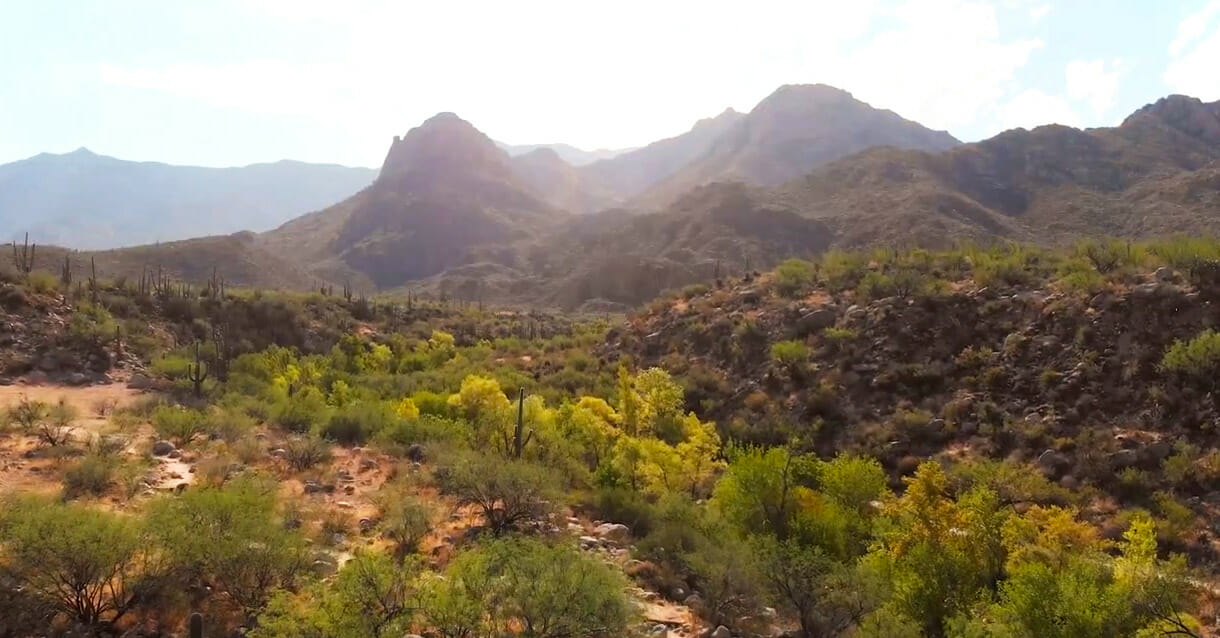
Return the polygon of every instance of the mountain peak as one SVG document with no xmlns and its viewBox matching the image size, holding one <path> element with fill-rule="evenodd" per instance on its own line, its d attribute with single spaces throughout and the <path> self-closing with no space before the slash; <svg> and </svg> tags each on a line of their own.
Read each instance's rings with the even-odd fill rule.
<svg viewBox="0 0 1220 638">
<path fill-rule="evenodd" d="M 1120 128 L 1127 128 L 1142 122 L 1154 121 L 1177 130 L 1185 134 L 1210 144 L 1220 145 L 1220 102 L 1206 103 L 1197 98 L 1183 95 L 1173 94 L 1160 99 L 1141 108 L 1124 120 Z"/>
<path fill-rule="evenodd" d="M 418 170 L 438 171 L 451 170 L 464 171 L 486 169 L 504 175 L 509 173 L 508 156 L 492 140 L 468 122 L 451 112 L 442 112 L 429 118 L 402 137 L 395 137 L 382 168 L 381 178 Z"/>
</svg>

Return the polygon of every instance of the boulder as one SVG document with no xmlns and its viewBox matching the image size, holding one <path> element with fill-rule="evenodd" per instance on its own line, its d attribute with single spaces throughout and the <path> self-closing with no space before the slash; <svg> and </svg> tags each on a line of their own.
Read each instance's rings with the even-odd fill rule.
<svg viewBox="0 0 1220 638">
<path fill-rule="evenodd" d="M 425 451 L 422 445 L 417 443 L 411 445 L 406 449 L 405 454 L 407 460 L 418 463 L 424 461 L 426 456 Z"/>
<path fill-rule="evenodd" d="M 628 540 L 631 534 L 630 529 L 625 525 L 617 523 L 604 523 L 595 527 L 594 534 L 598 538 L 620 543 Z"/>
<path fill-rule="evenodd" d="M 176 451 L 176 447 L 172 442 L 165 440 L 159 440 L 152 446 L 152 454 L 155 456 L 167 456 Z"/>
<path fill-rule="evenodd" d="M 830 309 L 823 308 L 808 313 L 799 318 L 797 322 L 797 329 L 800 335 L 805 335 L 821 331 L 829 327 L 833 326 L 837 318 L 836 312 Z"/>
<path fill-rule="evenodd" d="M 1176 278 L 1176 273 L 1172 268 L 1165 266 L 1161 266 L 1154 272 L 1154 276 L 1157 281 L 1167 283 L 1173 282 Z"/>
<path fill-rule="evenodd" d="M 127 386 L 129 389 L 144 390 L 150 389 L 152 385 L 152 380 L 147 376 L 141 373 L 137 373 L 132 375 L 128 381 Z"/>
<path fill-rule="evenodd" d="M 721 625 L 710 631 L 707 635 L 708 638 L 732 638 L 732 632 L 726 627 Z"/>
</svg>

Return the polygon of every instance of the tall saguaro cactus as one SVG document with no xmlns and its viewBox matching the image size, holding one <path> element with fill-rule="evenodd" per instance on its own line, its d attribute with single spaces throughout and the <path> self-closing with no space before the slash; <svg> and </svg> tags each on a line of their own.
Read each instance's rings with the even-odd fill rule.
<svg viewBox="0 0 1220 638">
<path fill-rule="evenodd" d="M 31 245 L 29 242 L 29 235 L 27 231 L 24 236 L 24 241 L 20 251 L 16 242 L 12 242 L 13 257 L 14 263 L 19 273 L 28 276 L 33 269 L 36 250 L 36 244 Z"/>
<path fill-rule="evenodd" d="M 523 413 L 524 407 L 525 390 L 522 387 L 519 391 L 518 412 L 516 424 L 514 429 L 513 450 L 513 458 L 518 459 L 522 458 L 524 448 L 531 440 L 533 433 L 532 429 L 527 435 L 524 431 Z"/>
<path fill-rule="evenodd" d="M 193 383 L 194 391 L 196 398 L 202 397 L 203 384 L 208 376 L 207 366 L 201 359 L 199 342 L 196 340 L 194 350 L 194 363 L 188 366 L 188 379 Z"/>
</svg>

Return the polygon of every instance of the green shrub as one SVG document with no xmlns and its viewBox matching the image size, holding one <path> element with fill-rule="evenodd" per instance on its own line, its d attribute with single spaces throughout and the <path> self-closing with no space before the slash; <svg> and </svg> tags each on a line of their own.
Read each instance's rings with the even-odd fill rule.
<svg viewBox="0 0 1220 638">
<path fill-rule="evenodd" d="M 143 600 L 151 599 L 157 590 L 158 580 L 165 575 L 165 565 L 155 561 L 154 552 L 147 552 L 148 541 L 138 523 L 131 517 L 84 505 L 37 500 L 23 500 L 7 503 L 0 526 L 5 530 L 0 543 L 5 558 L 6 592 L 24 591 L 54 611 L 89 628 L 100 630 Z"/>
<path fill-rule="evenodd" d="M 1167 350 L 1161 363 L 1162 370 L 1182 375 L 1212 385 L 1216 376 L 1220 371 L 1220 333 L 1208 329 L 1188 341 L 1177 340 Z"/>
<path fill-rule="evenodd" d="M 816 272 L 813 264 L 807 261 L 798 259 L 790 259 L 781 263 L 774 271 L 774 286 L 777 294 L 784 297 L 795 297 L 812 285 L 815 279 Z"/>
<path fill-rule="evenodd" d="M 804 342 L 800 341 L 790 340 L 788 341 L 782 341 L 772 344 L 770 350 L 771 358 L 781 365 L 790 368 L 794 367 L 808 360 L 811 352 Z"/>
<path fill-rule="evenodd" d="M 382 401 L 356 401 L 337 410 L 324 425 L 321 432 L 322 436 L 342 444 L 354 445 L 363 444 L 384 430 L 394 427 L 402 420 L 391 403 Z"/>
<path fill-rule="evenodd" d="M 27 280 L 30 288 L 36 292 L 41 294 L 45 294 L 58 291 L 61 283 L 59 278 L 49 272 L 40 270 L 30 272 Z"/>
<path fill-rule="evenodd" d="M 191 488 L 179 496 L 155 501 L 149 509 L 149 524 L 160 544 L 181 566 L 191 585 L 202 587 L 205 582 L 221 590 L 246 613 L 253 613 L 264 606 L 272 591 L 279 587 L 291 588 L 308 564 L 306 546 L 299 530 L 289 529 L 277 513 L 276 486 L 253 478 L 238 478 L 221 487 Z"/>
<path fill-rule="evenodd" d="M 307 387 L 276 403 L 271 412 L 271 420 L 282 428 L 290 432 L 299 433 L 309 432 L 316 426 L 325 420 L 329 412 L 325 397 L 320 390 L 312 387 Z"/>
<path fill-rule="evenodd" d="M 419 543 L 431 532 L 436 515 L 435 509 L 417 497 L 402 490 L 385 490 L 378 502 L 382 514 L 380 527 L 383 536 L 393 544 L 395 555 L 401 559 L 419 550 Z"/>
<path fill-rule="evenodd" d="M 635 619 L 632 606 L 627 596 L 628 584 L 621 572 L 568 544 L 549 545 L 526 537 L 497 540 L 459 555 L 448 571 L 448 579 L 464 584 L 468 595 L 485 610 L 491 631 L 460 635 L 509 635 L 513 628 L 523 628 L 521 634 L 541 638 L 560 638 L 570 636 L 609 637 L 628 635 L 628 628 Z"/>
<path fill-rule="evenodd" d="M 158 407 L 152 415 L 152 423 L 159 436 L 172 441 L 179 446 L 189 443 L 194 437 L 207 431 L 207 416 L 200 411 L 169 405 Z"/>
<path fill-rule="evenodd" d="M 66 470 L 64 478 L 65 494 L 70 498 L 86 495 L 95 496 L 101 496 L 108 490 L 113 483 L 113 478 L 116 467 L 115 458 L 98 454 L 90 454 L 81 458 Z"/>
<path fill-rule="evenodd" d="M 459 504 L 476 506 L 480 511 L 486 525 L 493 533 L 500 534 L 519 527 L 528 522 L 542 520 L 553 510 L 559 479 L 550 469 L 531 463 L 478 454 L 467 454 L 457 458 L 438 475 L 442 490 L 457 497 Z"/>
</svg>

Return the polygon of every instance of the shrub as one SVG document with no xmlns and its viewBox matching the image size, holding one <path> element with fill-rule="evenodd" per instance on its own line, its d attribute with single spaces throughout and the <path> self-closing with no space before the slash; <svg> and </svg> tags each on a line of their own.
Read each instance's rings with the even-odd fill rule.
<svg viewBox="0 0 1220 638">
<path fill-rule="evenodd" d="M 28 280 L 29 287 L 37 293 L 44 294 L 58 291 L 60 283 L 59 279 L 51 273 L 46 271 L 39 270 L 29 273 Z"/>
<path fill-rule="evenodd" d="M 290 432 L 301 433 L 309 432 L 318 424 L 325 420 L 328 410 L 325 397 L 318 388 L 308 387 L 299 391 L 292 396 L 277 402 L 272 410 L 271 419 L 280 427 Z"/>
<path fill-rule="evenodd" d="M 83 495 L 100 496 L 104 494 L 112 484 L 115 467 L 114 458 L 95 454 L 90 454 L 83 457 L 66 470 L 64 478 L 65 494 L 70 498 Z"/>
<path fill-rule="evenodd" d="M 809 349 L 803 341 L 788 340 L 790 341 L 782 341 L 772 344 L 770 351 L 771 357 L 778 363 L 788 368 L 793 368 L 808 359 L 810 355 Z"/>
<path fill-rule="evenodd" d="M 795 297 L 813 283 L 815 276 L 815 269 L 813 264 L 807 261 L 798 259 L 790 259 L 781 263 L 774 271 L 774 285 L 777 294 L 784 297 Z"/>
<path fill-rule="evenodd" d="M 477 454 L 462 456 L 438 476 L 443 489 L 456 497 L 461 505 L 477 505 L 488 528 L 497 535 L 543 518 L 551 512 L 554 501 L 554 489 L 559 483 L 558 477 L 546 468 L 517 460 L 505 460 L 501 458 Z"/>
<path fill-rule="evenodd" d="M 278 587 L 291 587 L 308 563 L 304 540 L 299 531 L 287 528 L 276 514 L 276 487 L 249 477 L 232 480 L 222 488 L 194 488 L 174 498 L 164 498 L 153 503 L 148 515 L 153 532 L 163 546 L 179 562 L 196 587 L 207 582 L 219 587 L 246 613 L 252 613 L 264 605 L 272 590 Z"/>
<path fill-rule="evenodd" d="M 179 445 L 184 445 L 190 442 L 196 435 L 204 433 L 207 429 L 207 417 L 202 412 L 175 406 L 160 406 L 153 412 L 152 421 L 154 428 L 161 437 L 168 439 Z"/>
<path fill-rule="evenodd" d="M 436 510 L 417 497 L 400 490 L 391 490 L 380 499 L 382 520 L 381 525 L 382 535 L 393 543 L 395 554 L 400 560 L 417 551 L 420 543 L 432 529 Z"/>
<path fill-rule="evenodd" d="M 486 612 L 492 631 L 474 635 L 509 635 L 519 628 L 521 635 L 539 638 L 563 638 L 573 636 L 608 638 L 627 635 L 634 615 L 627 594 L 627 582 L 621 572 L 567 544 L 549 545 L 536 540 L 517 538 L 498 540 L 460 555 L 449 569 L 448 579 L 463 583 L 468 593 Z"/>
<path fill-rule="evenodd" d="M 339 409 L 339 410 L 329 418 L 321 433 L 325 437 L 343 444 L 363 444 L 380 432 L 397 424 L 402 420 L 391 403 L 380 401 L 357 401 Z"/>
<path fill-rule="evenodd" d="M 1177 340 L 1169 348 L 1164 355 L 1161 365 L 1162 370 L 1183 375 L 1209 384 L 1214 383 L 1214 378 L 1220 371 L 1220 334 L 1209 328 L 1188 341 Z"/>
<path fill-rule="evenodd" d="M 291 468 L 297 471 L 303 471 L 325 462 L 331 458 L 331 447 L 328 442 L 320 438 L 312 436 L 304 436 L 289 439 L 283 448 L 285 452 L 284 457 Z"/>
<path fill-rule="evenodd" d="M 79 414 L 75 407 L 67 403 L 66 399 L 61 398 L 57 403 L 48 410 L 47 416 L 38 423 L 36 430 L 36 436 L 44 443 L 53 447 L 67 443 L 71 438 L 72 425 Z"/>
<path fill-rule="evenodd" d="M 137 523 L 129 517 L 82 505 L 32 500 L 13 503 L 4 512 L 6 520 L 0 522 L 5 531 L 2 543 L 7 577 L 14 579 L 18 586 L 56 611 L 90 628 L 98 628 L 122 616 L 157 590 L 163 566 L 155 562 L 154 552 L 144 552 L 147 541 Z"/>
<path fill-rule="evenodd" d="M 48 417 L 49 407 L 45 402 L 31 400 L 22 395 L 16 405 L 8 410 L 5 418 L 9 423 L 14 424 L 24 433 L 32 434 L 42 421 Z"/>
</svg>

